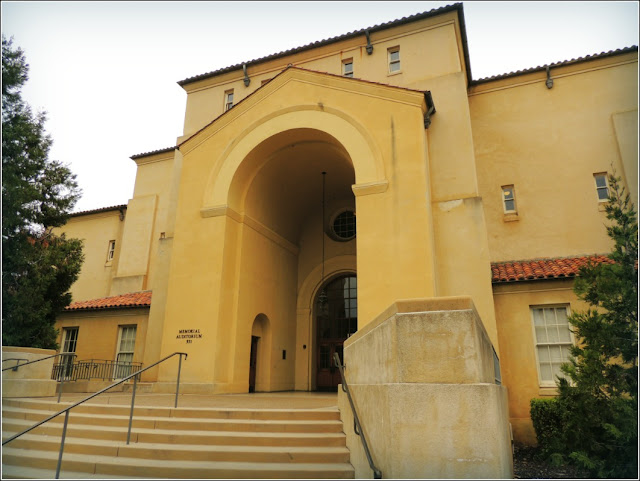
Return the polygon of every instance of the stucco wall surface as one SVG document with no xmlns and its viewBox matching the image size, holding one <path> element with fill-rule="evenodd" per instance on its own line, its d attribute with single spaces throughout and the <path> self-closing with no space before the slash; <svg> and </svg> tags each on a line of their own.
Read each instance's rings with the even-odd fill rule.
<svg viewBox="0 0 640 481">
<path fill-rule="evenodd" d="M 557 257 L 609 252 L 612 245 L 603 226 L 607 220 L 598 200 L 594 178 L 595 173 L 615 171 L 627 179 L 627 188 L 634 192 L 638 180 L 631 167 L 624 167 L 633 151 L 630 145 L 637 145 L 637 125 L 633 125 L 633 114 L 620 116 L 619 112 L 637 110 L 638 96 L 638 66 L 636 53 L 556 69 L 552 71 L 555 78 L 552 90 L 545 86 L 546 75 L 542 72 L 475 87 L 471 91 L 469 99 L 479 186 L 484 205 L 491 261 L 523 260 L 544 257 Z M 514 185 L 518 216 L 504 216 L 501 188 L 505 185 Z"/>
<path fill-rule="evenodd" d="M 536 439 L 530 417 L 530 399 L 535 398 L 553 396 L 557 392 L 555 386 L 540 382 L 537 368 L 536 343 L 531 308 L 535 306 L 569 306 L 570 312 L 587 310 L 588 305 L 577 299 L 572 289 L 573 284 L 572 280 L 555 280 L 539 282 L 527 282 L 494 286 L 496 313 L 499 329 L 498 333 L 501 345 L 502 383 L 508 388 L 509 406 L 509 417 L 513 427 L 514 440 L 535 446 Z"/>
<path fill-rule="evenodd" d="M 148 308 L 132 308 L 130 309 L 120 309 L 67 312 L 60 315 L 56 322 L 56 328 L 60 330 L 57 341 L 62 346 L 64 339 L 64 328 L 79 327 L 75 354 L 78 361 L 91 359 L 102 360 L 115 360 L 118 349 L 118 343 L 119 327 L 137 325 L 133 362 L 143 362 L 148 315 Z"/>
<path fill-rule="evenodd" d="M 54 358 L 43 359 L 56 354 L 54 350 L 8 346 L 2 346 L 2 369 L 20 364 L 45 359 L 23 367 L 18 367 L 17 370 L 9 369 L 2 372 L 2 397 L 42 397 L 55 395 L 57 382 L 51 379 Z M 21 361 L 12 360 L 17 358 Z"/>
<path fill-rule="evenodd" d="M 85 257 L 78 279 L 70 289 L 73 301 L 80 301 L 94 299 L 109 296 L 112 281 L 120 255 L 122 235 L 124 224 L 120 219 L 120 212 L 116 210 L 105 212 L 71 217 L 62 228 L 54 229 L 54 233 L 64 232 L 68 238 L 77 238 L 83 240 L 83 253 Z M 106 260 L 111 239 L 116 241 L 115 257 L 110 261 Z"/>
</svg>

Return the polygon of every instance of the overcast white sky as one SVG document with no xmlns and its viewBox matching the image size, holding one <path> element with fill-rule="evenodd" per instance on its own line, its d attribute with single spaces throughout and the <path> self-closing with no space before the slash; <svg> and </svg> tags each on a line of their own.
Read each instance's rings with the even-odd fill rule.
<svg viewBox="0 0 640 481">
<path fill-rule="evenodd" d="M 129 156 L 173 146 L 182 133 L 186 95 L 176 82 L 182 79 L 453 3 L 424 1 L 300 2 L 28 2 L 2 1 L 2 33 L 25 51 L 31 77 L 22 94 L 34 109 L 48 112 L 47 129 L 54 141 L 50 157 L 68 163 L 77 177 L 84 194 L 75 212 L 126 203 L 133 193 L 136 166 Z M 638 44 L 638 2 L 463 2 L 473 79 L 477 79 Z"/>
</svg>

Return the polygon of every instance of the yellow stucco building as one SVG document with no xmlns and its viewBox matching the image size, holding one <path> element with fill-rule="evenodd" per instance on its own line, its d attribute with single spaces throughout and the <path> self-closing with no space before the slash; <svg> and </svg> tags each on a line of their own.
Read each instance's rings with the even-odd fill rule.
<svg viewBox="0 0 640 481">
<path fill-rule="evenodd" d="M 197 393 L 334 389 L 340 381 L 331 356 L 352 346 L 352 356 L 367 360 L 369 372 L 346 359 L 347 373 L 366 384 L 415 347 L 399 341 L 388 362 L 379 363 L 383 352 L 402 333 L 420 345 L 422 335 L 398 328 L 388 336 L 372 334 L 384 319 L 417 311 L 440 312 L 470 309 L 477 314 L 481 350 L 493 349 L 501 367 L 496 373 L 507 393 L 509 418 L 516 441 L 536 442 L 529 415 L 530 398 L 554 395 L 554 379 L 572 341 L 566 318 L 571 311 L 585 308 L 572 293 L 572 278 L 587 256 L 606 254 L 612 246 L 605 229 L 606 174 L 616 170 L 637 206 L 638 59 L 637 46 L 480 80 L 471 77 L 462 5 L 457 4 L 179 81 L 187 96 L 184 132 L 170 148 L 132 156 L 138 167 L 133 197 L 124 205 L 73 214 L 64 229 L 68 236 L 84 239 L 86 260 L 72 291 L 74 302 L 58 320 L 61 349 L 84 359 L 103 359 L 150 364 L 175 351 L 187 352 L 180 385 L 185 392 Z M 163 365 L 143 378 L 158 392 L 172 390 L 174 367 Z M 431 356 L 455 357 L 460 347 L 454 337 L 443 334 L 443 349 L 432 348 Z M 423 369 L 448 370 L 443 363 Z"/>
</svg>

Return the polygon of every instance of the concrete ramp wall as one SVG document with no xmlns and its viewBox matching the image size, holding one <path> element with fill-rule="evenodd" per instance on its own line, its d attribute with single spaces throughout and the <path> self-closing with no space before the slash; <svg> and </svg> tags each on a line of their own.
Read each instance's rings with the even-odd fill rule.
<svg viewBox="0 0 640 481">
<path fill-rule="evenodd" d="M 345 375 L 375 463 L 385 478 L 513 478 L 513 468 L 506 388 L 495 383 L 493 347 L 470 297 L 453 297 L 398 301 L 377 318 L 346 341 L 344 345 Z M 357 478 L 371 478 L 372 474 L 359 438 L 353 431 L 353 418 L 346 394 L 339 388 L 339 406 Z"/>
</svg>

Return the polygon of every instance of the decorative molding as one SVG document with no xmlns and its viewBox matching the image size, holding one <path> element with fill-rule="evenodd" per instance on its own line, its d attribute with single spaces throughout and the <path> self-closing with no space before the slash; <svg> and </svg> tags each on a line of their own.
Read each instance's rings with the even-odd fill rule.
<svg viewBox="0 0 640 481">
<path fill-rule="evenodd" d="M 205 218 L 223 216 L 225 215 L 240 223 L 244 222 L 243 221 L 243 217 L 237 212 L 225 204 L 223 205 L 203 207 L 200 210 L 201 217 Z"/>
<path fill-rule="evenodd" d="M 299 251 L 299 247 L 289 241 L 263 224 L 245 214 L 243 216 L 243 223 L 265 237 L 269 239 L 281 247 L 282 247 L 294 255 L 298 255 Z"/>
<path fill-rule="evenodd" d="M 383 193 L 387 191 L 389 183 L 386 179 L 382 181 L 373 182 L 362 184 L 356 184 L 352 185 L 352 190 L 356 197 L 373 194 Z"/>
<path fill-rule="evenodd" d="M 204 207 L 200 209 L 201 217 L 205 218 L 226 216 L 253 229 L 253 230 L 267 238 L 294 255 L 298 255 L 299 251 L 299 247 L 258 221 L 245 214 L 240 214 L 225 204 L 224 205 Z"/>
</svg>

